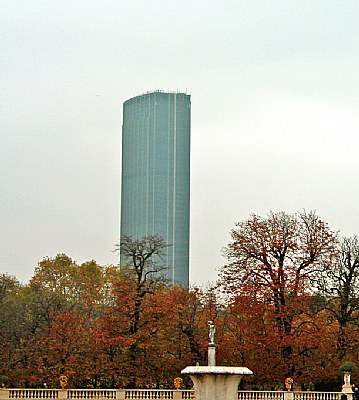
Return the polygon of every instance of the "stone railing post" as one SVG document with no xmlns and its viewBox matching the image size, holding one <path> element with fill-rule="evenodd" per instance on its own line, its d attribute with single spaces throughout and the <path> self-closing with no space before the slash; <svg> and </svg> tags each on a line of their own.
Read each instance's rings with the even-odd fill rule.
<svg viewBox="0 0 359 400">
<path fill-rule="evenodd" d="M 287 391 L 288 392 L 284 392 L 284 400 L 293 400 L 294 396 L 293 392 Z"/>
<path fill-rule="evenodd" d="M 121 389 L 118 389 L 116 392 L 116 400 L 125 400 L 126 396 L 125 398 L 125 390 Z"/>
<path fill-rule="evenodd" d="M 9 393 L 10 391 L 8 389 L 4 388 L 5 389 L 0 389 L 0 399 L 9 399 L 10 397 L 9 398 L 10 393 Z"/>
<path fill-rule="evenodd" d="M 182 391 L 178 390 L 174 390 L 173 393 L 173 400 L 182 400 Z"/>
<path fill-rule="evenodd" d="M 58 392 L 58 400 L 65 399 L 67 399 L 68 396 L 67 389 L 59 389 Z"/>
</svg>

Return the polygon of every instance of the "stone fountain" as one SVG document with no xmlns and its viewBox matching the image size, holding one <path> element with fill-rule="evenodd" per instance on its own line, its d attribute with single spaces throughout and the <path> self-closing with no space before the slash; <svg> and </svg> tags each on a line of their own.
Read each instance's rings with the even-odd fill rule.
<svg viewBox="0 0 359 400">
<path fill-rule="evenodd" d="M 237 393 L 239 384 L 243 376 L 253 374 L 252 371 L 245 367 L 236 367 L 216 366 L 216 359 L 215 355 L 216 351 L 216 345 L 214 340 L 215 332 L 215 327 L 212 320 L 208 322 L 209 328 L 208 359 L 208 366 L 188 366 L 180 372 L 183 374 L 188 374 L 193 382 L 194 383 L 195 395 L 196 400 L 237 400 Z"/>
</svg>

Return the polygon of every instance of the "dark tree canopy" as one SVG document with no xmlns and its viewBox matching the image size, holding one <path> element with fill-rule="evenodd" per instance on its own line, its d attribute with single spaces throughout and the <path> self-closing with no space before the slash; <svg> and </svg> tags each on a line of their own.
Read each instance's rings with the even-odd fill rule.
<svg viewBox="0 0 359 400">
<path fill-rule="evenodd" d="M 337 352 L 338 356 L 342 361 L 350 352 L 355 351 L 352 340 L 348 336 L 349 325 L 356 324 L 358 330 L 359 296 L 359 240 L 357 236 L 350 238 L 346 237 L 341 239 L 338 251 L 335 258 L 328 263 L 324 264 L 321 275 L 315 283 L 319 291 L 327 300 L 326 309 L 330 311 L 333 317 L 337 322 L 339 326 L 339 331 L 337 343 Z"/>
</svg>

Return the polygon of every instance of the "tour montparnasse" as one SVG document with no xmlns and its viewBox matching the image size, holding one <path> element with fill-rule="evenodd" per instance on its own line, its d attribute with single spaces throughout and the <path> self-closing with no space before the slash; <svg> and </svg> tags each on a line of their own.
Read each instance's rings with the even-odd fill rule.
<svg viewBox="0 0 359 400">
<path fill-rule="evenodd" d="M 122 155 L 121 220 L 120 235 L 139 239 L 149 235 L 156 235 L 163 238 L 169 246 L 166 251 L 165 268 L 161 273 L 171 284 L 188 287 L 189 281 L 190 171 L 190 126 L 191 108 L 190 95 L 183 93 L 154 91 L 129 99 L 123 104 Z M 121 255 L 121 264 L 126 262 Z"/>
</svg>

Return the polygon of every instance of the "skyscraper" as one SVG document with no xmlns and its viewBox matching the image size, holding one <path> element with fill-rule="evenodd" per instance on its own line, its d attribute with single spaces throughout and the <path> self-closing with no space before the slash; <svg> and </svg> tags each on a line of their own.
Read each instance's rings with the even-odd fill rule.
<svg viewBox="0 0 359 400">
<path fill-rule="evenodd" d="M 189 229 L 190 193 L 190 95 L 180 93 L 155 91 L 132 98 L 126 101 L 123 106 L 122 151 L 121 225 L 120 237 L 129 236 L 139 239 L 147 235 L 160 235 L 170 246 L 167 250 L 166 267 L 165 276 L 174 284 L 189 286 Z"/>
</svg>

